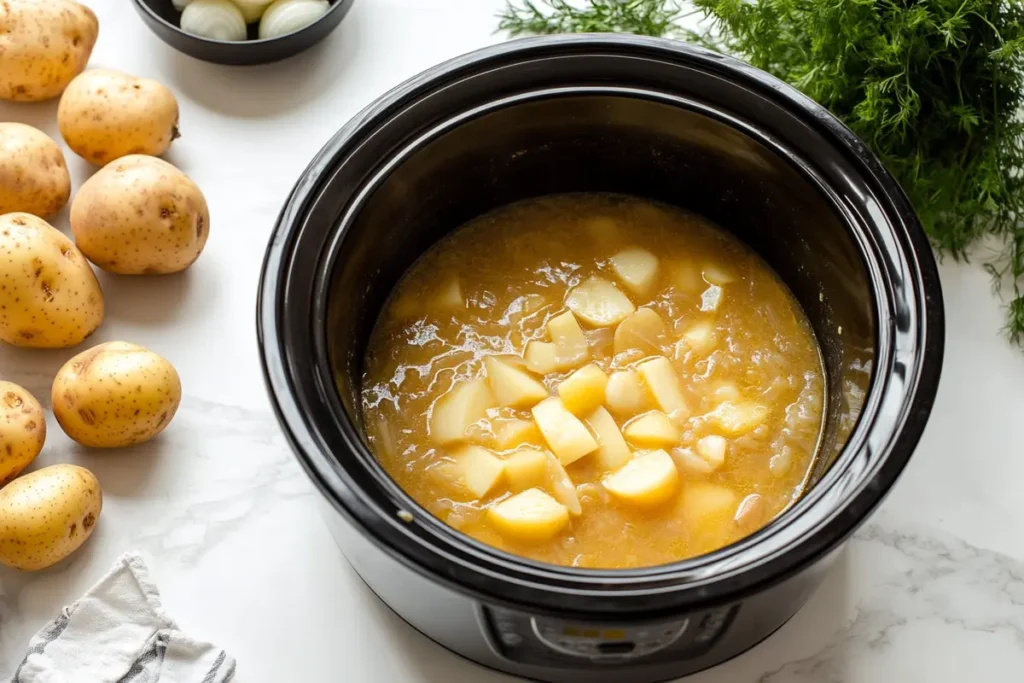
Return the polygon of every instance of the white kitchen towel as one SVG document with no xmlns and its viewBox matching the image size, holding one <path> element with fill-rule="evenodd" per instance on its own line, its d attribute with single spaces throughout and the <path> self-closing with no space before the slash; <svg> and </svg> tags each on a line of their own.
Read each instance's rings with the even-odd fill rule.
<svg viewBox="0 0 1024 683">
<path fill-rule="evenodd" d="M 164 612 L 157 589 L 149 580 L 147 567 L 138 555 L 126 553 L 103 579 L 35 636 L 23 661 L 11 677 L 8 683 L 228 683 L 235 674 L 235 660 L 222 649 L 186 636 Z"/>
</svg>

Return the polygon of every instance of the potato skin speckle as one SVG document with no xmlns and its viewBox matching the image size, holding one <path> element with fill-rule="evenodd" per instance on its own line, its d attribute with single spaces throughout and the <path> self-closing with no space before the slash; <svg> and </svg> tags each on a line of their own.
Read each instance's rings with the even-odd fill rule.
<svg viewBox="0 0 1024 683">
<path fill-rule="evenodd" d="M 102 166 L 116 159 L 134 154 L 158 156 L 164 153 L 178 136 L 179 107 L 173 93 L 156 80 L 140 78 L 109 69 L 90 69 L 77 76 L 68 86 L 61 98 L 58 109 L 58 124 L 62 135 L 70 148 L 77 154 L 92 163 Z"/>
<path fill-rule="evenodd" d="M 98 345 L 71 358 L 58 372 L 52 385 L 51 402 L 55 418 L 69 437 L 87 447 L 123 447 L 148 441 L 165 429 L 175 414 L 181 399 L 180 379 L 173 365 L 161 356 L 138 345 L 117 341 Z"/>
<path fill-rule="evenodd" d="M 70 239 L 41 219 L 26 213 L 0 214 L 0 340 L 18 346 L 40 348 L 63 348 L 78 345 L 101 324 L 104 314 L 103 295 L 96 277 L 85 258 Z"/>
<path fill-rule="evenodd" d="M 70 197 L 71 186 L 70 177 L 63 154 L 56 142 L 42 132 L 30 126 L 18 123 L 0 123 L 0 214 L 15 212 L 26 212 L 43 218 L 57 213 L 64 207 Z"/>
<path fill-rule="evenodd" d="M 43 409 L 37 400 L 27 390 L 16 384 L 0 380 L 0 489 L 8 483 L 31 463 L 42 449 L 46 436 L 46 421 Z"/>
<path fill-rule="evenodd" d="M 98 480 L 89 470 L 75 465 L 63 464 L 43 468 L 18 478 L 0 490 L 0 563 L 16 569 L 31 571 L 47 568 L 66 558 L 81 546 L 94 530 L 102 509 L 102 493 Z"/>
<path fill-rule="evenodd" d="M 201 254 L 209 235 L 210 217 L 207 202 L 196 184 L 171 164 L 151 156 L 131 155 L 107 165 L 83 184 L 72 204 L 70 222 L 77 245 L 92 262 L 108 272 L 130 275 L 175 273 L 188 268 Z"/>
<path fill-rule="evenodd" d="M 4 0 L 0 5 L 0 100 L 32 102 L 50 99 L 59 96 L 75 76 L 82 72 L 88 61 L 98 36 L 99 27 L 97 18 L 89 8 L 70 0 Z"/>
</svg>

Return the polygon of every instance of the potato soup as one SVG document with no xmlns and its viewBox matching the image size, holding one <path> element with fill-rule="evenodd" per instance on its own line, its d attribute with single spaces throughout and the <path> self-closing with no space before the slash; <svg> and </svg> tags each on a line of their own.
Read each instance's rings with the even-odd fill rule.
<svg viewBox="0 0 1024 683">
<path fill-rule="evenodd" d="M 668 563 L 721 548 L 766 525 L 801 494 L 819 441 L 825 390 L 821 361 L 810 326 L 796 300 L 766 263 L 735 238 L 698 217 L 667 206 L 617 195 L 578 194 L 546 197 L 511 205 L 475 220 L 449 235 L 413 265 L 393 292 L 371 336 L 363 381 L 362 405 L 369 444 L 387 473 L 419 504 L 452 527 L 484 543 L 542 562 L 590 568 L 635 568 Z"/>
</svg>

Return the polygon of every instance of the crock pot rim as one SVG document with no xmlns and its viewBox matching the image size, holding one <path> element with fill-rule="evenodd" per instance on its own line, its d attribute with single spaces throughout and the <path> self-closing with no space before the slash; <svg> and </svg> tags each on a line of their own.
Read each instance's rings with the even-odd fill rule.
<svg viewBox="0 0 1024 683">
<path fill-rule="evenodd" d="M 515 55 L 524 60 L 548 50 L 570 47 L 634 54 L 637 49 L 743 79 L 746 85 L 769 93 L 785 108 L 794 109 L 856 159 L 879 194 L 907 227 L 904 250 L 921 277 L 915 297 L 920 304 L 923 342 L 919 367 L 935 366 L 933 372 L 917 372 L 917 388 L 907 393 L 912 398 L 904 407 L 905 419 L 890 443 L 890 451 L 911 451 L 918 440 L 933 399 L 938 380 L 938 363 L 942 354 L 943 319 L 937 275 L 929 247 L 903 193 L 861 142 L 822 108 L 788 86 L 742 62 L 686 44 L 631 36 L 550 36 L 514 41 L 472 53 L 445 63 L 414 78 L 379 99 L 344 127 L 313 161 L 288 199 L 274 232 L 262 272 L 258 316 L 262 363 L 276 414 L 305 469 L 337 508 L 341 507 L 338 491 L 324 479 L 323 454 L 311 452 L 291 427 L 297 418 L 302 429 L 303 415 L 297 414 L 289 378 L 285 376 L 277 317 L 281 284 L 275 281 L 283 259 L 282 246 L 320 190 L 319 183 L 363 125 L 442 85 L 441 76 L 453 77 L 461 71 L 480 70 L 490 62 Z M 884 458 L 872 477 L 850 498 L 830 525 L 843 527 L 837 531 L 819 528 L 799 545 L 807 547 L 814 538 L 829 538 L 770 577 L 774 581 L 822 555 L 844 539 L 881 500 L 910 457 Z M 709 562 L 717 552 L 680 563 L 636 570 L 577 570 L 534 563 L 549 572 L 604 582 L 612 578 L 657 572 L 696 561 Z M 620 597 L 630 592 L 618 584 L 614 590 L 603 589 L 600 594 Z M 388 548 L 391 554 L 403 555 L 394 548 Z M 500 553 L 523 563 L 522 558 Z M 341 510 L 353 522 L 352 514 Z M 463 584 L 461 590 L 473 590 Z"/>
</svg>

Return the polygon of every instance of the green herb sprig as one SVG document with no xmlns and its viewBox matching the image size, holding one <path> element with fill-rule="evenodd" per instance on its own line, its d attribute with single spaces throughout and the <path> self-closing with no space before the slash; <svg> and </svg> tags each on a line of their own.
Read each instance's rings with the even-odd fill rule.
<svg viewBox="0 0 1024 683">
<path fill-rule="evenodd" d="M 1007 331 L 1013 343 L 1024 344 L 1024 31 L 1023 0 L 690 0 L 705 21 L 702 33 L 683 32 L 677 23 L 683 12 L 677 0 L 596 0 L 571 6 L 564 0 L 512 0 L 501 17 L 501 28 L 513 34 L 594 31 L 620 31 L 653 35 L 685 34 L 689 38 L 737 56 L 789 82 L 835 113 L 865 141 L 904 187 L 937 251 L 965 260 L 971 247 L 982 238 L 995 238 L 1003 248 L 987 265 L 997 288 L 1009 283 L 1013 293 L 1008 308 Z"/>
<path fill-rule="evenodd" d="M 568 0 L 522 0 L 517 4 L 510 0 L 500 17 L 499 29 L 512 35 L 603 32 L 620 32 L 654 36 L 663 36 L 672 33 L 682 13 L 674 0 L 592 0 L 584 4 L 577 3 L 573 4 Z"/>
</svg>

